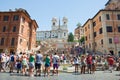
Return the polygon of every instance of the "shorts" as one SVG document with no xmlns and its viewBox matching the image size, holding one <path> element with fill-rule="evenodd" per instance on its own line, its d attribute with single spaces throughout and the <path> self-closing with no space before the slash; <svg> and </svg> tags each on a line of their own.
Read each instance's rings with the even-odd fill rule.
<svg viewBox="0 0 120 80">
<path fill-rule="evenodd" d="M 22 69 L 22 64 L 20 63 L 17 64 L 17 69 Z"/>
<path fill-rule="evenodd" d="M 15 63 L 14 62 L 10 62 L 10 67 L 13 68 L 15 67 Z"/>
<path fill-rule="evenodd" d="M 78 66 L 80 64 L 75 64 L 73 65 Z"/>
<path fill-rule="evenodd" d="M 82 61 L 81 66 L 85 66 L 87 65 L 83 62 Z"/>
<path fill-rule="evenodd" d="M 91 69 L 92 68 L 92 64 L 87 64 L 88 69 Z"/>
<path fill-rule="evenodd" d="M 45 67 L 50 67 L 50 64 L 49 63 L 45 63 Z"/>
<path fill-rule="evenodd" d="M 35 63 L 35 69 L 41 69 L 41 64 L 39 63 Z"/>
<path fill-rule="evenodd" d="M 59 65 L 60 64 L 53 64 L 53 69 L 56 69 L 54 68 L 58 69 Z"/>
<path fill-rule="evenodd" d="M 30 68 L 34 68 L 35 64 L 34 66 L 34 62 L 29 62 L 29 66 Z"/>
</svg>

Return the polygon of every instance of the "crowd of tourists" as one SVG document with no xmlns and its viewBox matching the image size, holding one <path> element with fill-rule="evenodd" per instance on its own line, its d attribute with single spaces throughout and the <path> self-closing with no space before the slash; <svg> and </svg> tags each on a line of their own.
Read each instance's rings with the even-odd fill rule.
<svg viewBox="0 0 120 80">
<path fill-rule="evenodd" d="M 0 72 L 7 72 L 5 71 L 9 70 L 9 73 L 13 73 L 15 72 L 23 74 L 21 75 L 37 76 L 41 76 L 41 72 L 45 73 L 44 74 L 44 76 L 49 76 L 50 71 L 50 67 L 53 66 L 52 75 L 56 74 L 57 75 L 58 75 L 59 59 L 59 55 L 58 57 L 57 53 L 55 53 L 52 55 L 45 55 L 43 56 L 40 51 L 36 51 L 38 52 L 36 54 L 32 52 L 31 52 L 28 54 L 27 55 L 24 51 L 23 54 L 21 51 L 19 55 L 18 53 L 17 55 L 13 52 L 12 52 L 9 54 L 8 55 L 4 53 L 4 52 L 0 54 Z"/>
<path fill-rule="evenodd" d="M 6 72 L 13 73 L 15 72 L 19 74 L 26 75 L 24 76 L 28 75 L 32 77 L 33 76 L 39 76 L 43 75 L 44 76 L 49 76 L 51 72 L 53 76 L 54 75 L 58 75 L 58 69 L 61 64 L 72 64 L 70 65 L 75 66 L 75 73 L 76 73 L 80 72 L 81 74 L 90 73 L 90 74 L 95 73 L 96 69 L 98 66 L 98 64 L 101 64 L 103 70 L 109 70 L 112 74 L 112 69 L 113 71 L 116 67 L 116 70 L 120 70 L 120 58 L 117 58 L 111 55 L 94 55 L 89 53 L 85 54 L 77 54 L 75 50 L 74 49 L 74 54 L 69 53 L 69 55 L 65 55 L 67 54 L 63 51 L 64 52 L 60 53 L 56 51 L 54 53 L 50 54 L 44 54 L 40 51 L 35 52 L 37 53 L 31 52 L 28 54 L 24 52 L 19 52 L 21 53 L 17 54 L 14 52 L 10 52 L 10 54 L 7 54 L 3 52 L 0 55 L 0 72 Z"/>
<path fill-rule="evenodd" d="M 110 55 L 106 55 L 102 56 L 98 55 L 93 55 L 89 54 L 87 55 L 81 55 L 81 57 L 77 57 L 77 56 L 73 58 L 74 63 L 75 67 L 75 72 L 76 74 L 79 70 L 79 66 L 80 68 L 80 72 L 81 74 L 85 74 L 86 72 L 91 74 L 95 73 L 96 69 L 98 68 L 100 70 L 106 71 L 110 71 L 112 73 L 113 70 L 120 70 L 120 58 L 116 59 L 114 56 Z"/>
</svg>

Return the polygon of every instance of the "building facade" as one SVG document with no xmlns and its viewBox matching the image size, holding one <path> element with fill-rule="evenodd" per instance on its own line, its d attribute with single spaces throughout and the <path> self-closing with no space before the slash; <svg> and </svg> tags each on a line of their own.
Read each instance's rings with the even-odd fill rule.
<svg viewBox="0 0 120 80">
<path fill-rule="evenodd" d="M 15 11 L 12 11 L 11 9 L 8 11 L 4 11 L 2 12 L 1 10 L 0 15 L 0 52 L 4 51 L 8 52 L 12 51 L 19 52 L 29 50 L 35 47 L 36 45 L 36 30 L 38 27 L 37 23 L 36 22 L 36 21 L 31 19 L 30 16 L 26 10 L 19 8 L 20 9 L 15 9 Z"/>
<path fill-rule="evenodd" d="M 88 19 L 84 25 L 83 24 L 85 39 L 85 45 L 87 49 L 94 51 L 98 51 L 103 53 L 107 53 L 109 54 L 109 53 L 113 55 L 119 55 L 120 57 L 120 4 L 119 6 L 120 2 L 119 0 L 109 0 L 106 5 L 105 8 L 105 9 L 100 10 L 92 19 Z M 114 3 L 114 7 L 113 5 Z"/>
<path fill-rule="evenodd" d="M 75 30 L 74 33 L 74 39 L 76 40 L 80 40 L 84 35 L 84 30 L 82 26 L 78 23 L 77 27 L 78 26 Z"/>
<path fill-rule="evenodd" d="M 51 25 L 52 29 L 53 30 L 47 31 L 37 31 L 37 36 L 36 37 L 37 41 L 40 41 L 50 39 L 60 39 L 67 40 L 68 36 L 68 30 L 67 25 L 68 19 L 65 17 L 64 16 L 62 22 L 63 22 L 61 26 L 60 21 L 60 19 L 58 23 L 57 18 L 52 18 L 52 27 Z"/>
</svg>

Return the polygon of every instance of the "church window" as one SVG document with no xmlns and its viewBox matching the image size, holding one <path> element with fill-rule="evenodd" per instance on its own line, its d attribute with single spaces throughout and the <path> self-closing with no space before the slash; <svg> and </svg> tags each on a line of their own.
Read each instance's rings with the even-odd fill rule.
<svg viewBox="0 0 120 80">
<path fill-rule="evenodd" d="M 52 24 L 55 25 L 55 23 Z"/>
<path fill-rule="evenodd" d="M 66 22 L 63 23 L 66 24 Z"/>
<path fill-rule="evenodd" d="M 66 33 L 64 33 L 64 36 L 66 36 Z"/>
</svg>

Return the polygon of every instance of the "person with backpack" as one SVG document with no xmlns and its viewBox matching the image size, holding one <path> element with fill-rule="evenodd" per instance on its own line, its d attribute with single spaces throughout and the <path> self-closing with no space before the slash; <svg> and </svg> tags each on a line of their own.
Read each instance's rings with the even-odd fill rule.
<svg viewBox="0 0 120 80">
<path fill-rule="evenodd" d="M 43 56 L 40 51 L 38 51 L 35 57 L 35 63 L 36 75 L 36 77 L 38 73 L 38 76 L 41 76 L 41 68 L 43 60 Z"/>
<path fill-rule="evenodd" d="M 10 71 L 8 72 L 12 73 L 15 66 L 16 60 L 15 52 L 11 51 L 13 52 L 10 52 Z"/>
</svg>

